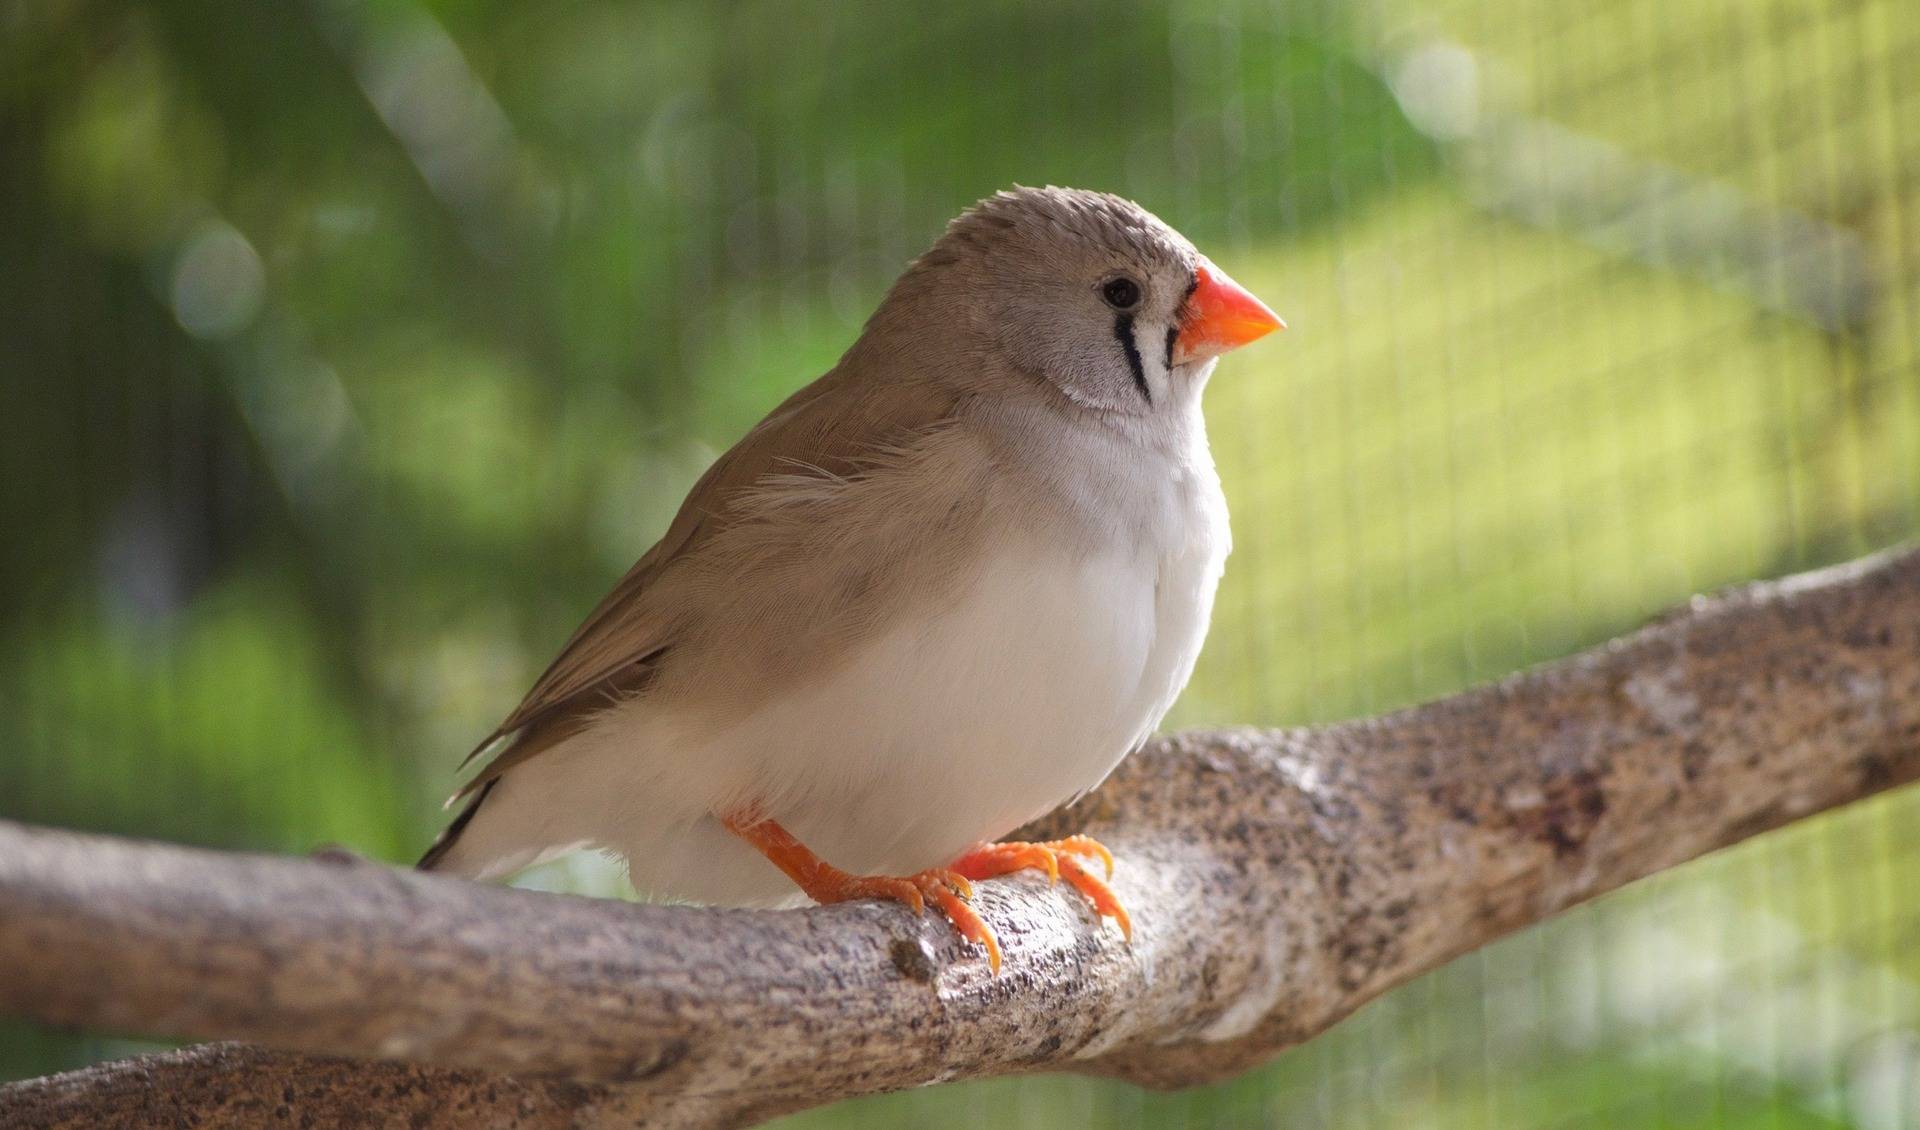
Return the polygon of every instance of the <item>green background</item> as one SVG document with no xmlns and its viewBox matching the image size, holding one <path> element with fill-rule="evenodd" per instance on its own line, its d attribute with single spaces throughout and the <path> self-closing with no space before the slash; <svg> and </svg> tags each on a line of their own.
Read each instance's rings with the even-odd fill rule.
<svg viewBox="0 0 1920 1130">
<path fill-rule="evenodd" d="M 965 203 L 1015 181 L 1111 188 L 1155 210 L 1289 318 L 1294 330 L 1224 362 L 1207 407 L 1237 537 L 1207 653 L 1172 723 L 1293 723 L 1368 713 L 1449 691 L 1611 636 L 1700 589 L 1846 558 L 1920 534 L 1920 12 L 1910 0 L 1399 0 L 1160 4 L 803 4 L 0 0 L 0 614 L 0 816 L 235 848 L 299 852 L 329 841 L 396 862 L 418 855 L 463 751 L 498 719 L 597 596 L 651 541 L 701 468 L 782 396 L 832 363 L 894 273 Z M 796 1117 L 792 1126 L 1920 1126 L 1920 797 L 1909 790 L 1723 853 L 1463 959 L 1234 1084 L 1163 1096 L 1076 1078 L 1026 1078 L 880 1098 Z M 148 1046 L 0 1021 L 0 1078 L 45 1073 Z M 531 882 L 603 892 L 618 878 L 590 861 L 540 872 Z"/>
</svg>

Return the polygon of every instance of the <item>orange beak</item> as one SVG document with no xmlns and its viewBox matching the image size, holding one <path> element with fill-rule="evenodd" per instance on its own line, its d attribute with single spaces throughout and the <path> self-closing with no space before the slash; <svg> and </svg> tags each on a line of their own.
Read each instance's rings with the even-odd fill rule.
<svg viewBox="0 0 1920 1130">
<path fill-rule="evenodd" d="M 1203 263 L 1196 270 L 1197 285 L 1187 299 L 1173 353 L 1173 362 L 1179 364 L 1215 357 L 1286 327 L 1285 322 L 1261 301 L 1211 264 Z"/>
</svg>

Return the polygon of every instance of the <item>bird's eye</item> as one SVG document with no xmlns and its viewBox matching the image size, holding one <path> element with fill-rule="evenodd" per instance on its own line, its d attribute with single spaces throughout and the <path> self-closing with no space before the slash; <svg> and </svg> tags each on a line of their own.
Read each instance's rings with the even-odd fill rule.
<svg viewBox="0 0 1920 1130">
<path fill-rule="evenodd" d="M 1101 286 L 1101 294 L 1104 301 L 1110 306 L 1118 310 L 1127 310 L 1133 308 L 1141 299 L 1141 290 L 1139 284 L 1132 279 L 1121 275 L 1109 280 Z"/>
</svg>

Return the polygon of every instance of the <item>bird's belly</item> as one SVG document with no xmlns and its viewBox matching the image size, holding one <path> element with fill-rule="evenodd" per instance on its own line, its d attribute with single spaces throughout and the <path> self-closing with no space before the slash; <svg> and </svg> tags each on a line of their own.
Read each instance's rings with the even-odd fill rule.
<svg viewBox="0 0 1920 1130">
<path fill-rule="evenodd" d="M 1204 632 L 1224 547 L 1201 540 L 1194 554 L 1115 553 L 1085 557 L 1041 550 L 1005 554 L 986 566 L 956 600 L 928 600 L 929 613 L 901 620 L 788 693 L 717 725 L 712 714 L 681 715 L 643 697 L 610 710 L 590 732 L 544 756 L 542 811 L 563 814 L 566 834 L 543 833 L 552 842 L 584 840 L 623 855 L 637 888 L 657 894 L 735 905 L 775 905 L 798 897 L 793 883 L 712 817 L 751 806 L 779 822 L 827 862 L 856 873 L 907 874 L 949 862 L 974 842 L 997 838 L 1096 785 L 1158 722 L 1188 676 Z"/>
<path fill-rule="evenodd" d="M 1153 679 L 1156 613 L 1154 562 L 1118 555 L 1083 558 L 1037 553 L 1006 556 L 988 566 L 965 595 L 943 611 L 880 635 L 830 675 L 747 719 L 733 738 L 767 751 L 755 788 L 767 810 L 825 858 L 848 869 L 900 873 L 944 863 L 976 841 L 999 836 L 1098 783 L 1166 709 L 1164 680 Z"/>
</svg>

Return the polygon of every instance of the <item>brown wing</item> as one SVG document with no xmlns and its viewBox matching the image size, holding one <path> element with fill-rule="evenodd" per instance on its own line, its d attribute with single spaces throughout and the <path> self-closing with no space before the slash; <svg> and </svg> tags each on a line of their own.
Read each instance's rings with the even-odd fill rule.
<svg viewBox="0 0 1920 1130">
<path fill-rule="evenodd" d="M 514 739 L 459 795 L 465 795 L 575 731 L 587 711 L 605 704 L 608 695 L 640 689 L 673 645 L 673 632 L 684 629 L 687 609 L 663 609 L 642 597 L 660 578 L 736 517 L 734 504 L 743 491 L 771 476 L 810 470 L 837 476 L 857 471 L 864 457 L 922 433 L 950 417 L 955 403 L 952 394 L 918 381 L 877 382 L 837 369 L 794 394 L 716 461 L 694 486 L 664 536 L 628 572 L 582 623 L 514 711 L 467 756 L 464 766 L 506 736 Z"/>
</svg>

